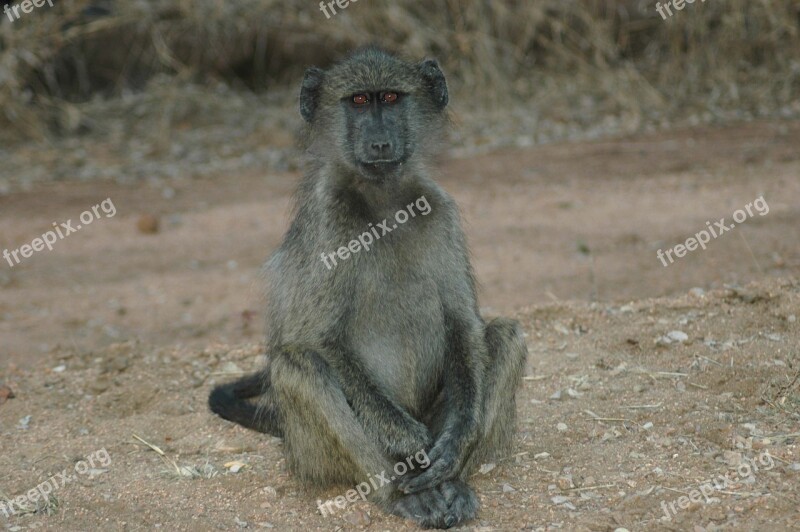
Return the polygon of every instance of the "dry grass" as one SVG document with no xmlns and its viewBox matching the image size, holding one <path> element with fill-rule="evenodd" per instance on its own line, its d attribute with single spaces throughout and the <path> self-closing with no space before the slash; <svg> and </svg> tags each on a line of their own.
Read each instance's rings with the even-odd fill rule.
<svg viewBox="0 0 800 532">
<path fill-rule="evenodd" d="M 462 89 L 482 108 L 504 106 L 510 101 L 532 102 L 545 118 L 593 120 L 598 109 L 636 123 L 664 120 L 690 111 L 714 118 L 800 113 L 800 6 L 793 0 L 715 0 L 692 4 L 665 22 L 655 11 L 653 0 L 544 0 L 536 3 L 519 0 L 484 1 L 444 0 L 433 3 L 403 0 L 381 2 L 361 0 L 328 21 L 314 2 L 294 0 L 212 0 L 96 1 L 81 0 L 40 8 L 11 24 L 5 17 L 0 25 L 0 136 L 6 140 L 76 133 L 85 125 L 80 105 L 94 98 L 114 98 L 130 91 L 145 91 L 154 84 L 178 86 L 221 80 L 237 88 L 261 91 L 280 91 L 293 86 L 305 65 L 324 65 L 356 46 L 375 42 L 413 57 L 436 56 L 442 61 L 456 90 Z M 89 5 L 107 6 L 107 14 L 88 11 Z"/>
</svg>

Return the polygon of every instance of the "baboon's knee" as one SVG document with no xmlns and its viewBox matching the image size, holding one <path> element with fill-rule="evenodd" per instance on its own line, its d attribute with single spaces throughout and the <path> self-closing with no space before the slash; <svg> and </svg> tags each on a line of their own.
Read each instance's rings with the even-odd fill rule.
<svg viewBox="0 0 800 532">
<path fill-rule="evenodd" d="M 504 318 L 496 318 L 486 325 L 486 338 L 489 360 L 487 368 L 483 434 L 481 449 L 476 458 L 484 459 L 490 456 L 497 456 L 509 450 L 515 432 L 516 412 L 515 393 L 519 386 L 527 356 L 527 348 L 520 324 L 515 320 Z"/>
<path fill-rule="evenodd" d="M 500 370 L 500 375 L 513 379 L 520 376 L 527 358 L 528 351 L 521 326 L 517 320 L 502 317 L 498 317 L 489 322 L 486 326 L 485 336 L 491 362 L 494 366 L 501 365 L 500 369 L 495 366 L 494 370 Z"/>
<path fill-rule="evenodd" d="M 317 351 L 294 347 L 286 347 L 274 358 L 271 365 L 273 388 L 284 411 L 285 447 L 289 468 L 304 480 L 317 482 L 323 485 L 331 483 L 357 483 L 392 466 L 379 449 L 367 436 L 351 408 L 333 369 Z M 379 490 L 375 495 L 376 499 L 385 498 L 392 488 L 388 486 Z"/>
<path fill-rule="evenodd" d="M 328 385 L 334 382 L 330 374 L 331 370 L 326 361 L 316 352 L 296 347 L 288 347 L 281 350 L 273 359 L 271 365 L 271 381 L 275 389 L 282 394 L 292 395 L 298 393 L 306 394 L 310 390 Z"/>
</svg>

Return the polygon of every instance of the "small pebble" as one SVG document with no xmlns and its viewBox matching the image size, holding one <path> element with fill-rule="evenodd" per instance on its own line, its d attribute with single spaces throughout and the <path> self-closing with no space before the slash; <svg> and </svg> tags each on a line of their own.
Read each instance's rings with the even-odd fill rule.
<svg viewBox="0 0 800 532">
<path fill-rule="evenodd" d="M 737 466 L 741 463 L 743 458 L 741 453 L 733 451 L 724 451 L 723 456 L 724 462 L 730 466 Z"/>
<path fill-rule="evenodd" d="M 241 369 L 235 362 L 229 361 L 223 365 L 221 369 L 221 373 L 226 373 L 235 374 L 242 373 Z"/>
<path fill-rule="evenodd" d="M 243 468 L 247 465 L 246 464 L 239 461 L 232 461 L 234 462 L 229 462 L 224 464 L 224 468 L 225 467 L 232 473 L 237 473 Z"/>
<path fill-rule="evenodd" d="M 672 344 L 672 340 L 667 336 L 660 336 L 655 340 L 655 344 L 659 346 L 666 346 Z"/>
<path fill-rule="evenodd" d="M 3 404 L 7 400 L 15 397 L 15 395 L 11 388 L 6 385 L 0 385 L 0 404 Z"/>
<path fill-rule="evenodd" d="M 154 234 L 158 232 L 159 228 L 159 222 L 158 218 L 152 215 L 148 214 L 143 214 L 137 221 L 137 228 L 140 233 L 145 234 Z"/>
<path fill-rule="evenodd" d="M 688 340 L 688 335 L 682 331 L 675 330 L 668 333 L 667 336 L 670 340 L 681 343 Z"/>
<path fill-rule="evenodd" d="M 568 430 L 568 426 L 564 423 L 558 423 L 556 427 L 558 431 L 563 432 L 564 432 Z"/>
<path fill-rule="evenodd" d="M 479 470 L 480 474 L 486 474 L 493 470 L 496 466 L 496 464 L 494 463 L 485 463 L 487 464 L 482 464 Z"/>
<path fill-rule="evenodd" d="M 363 527 L 368 525 L 371 523 L 371 519 L 369 515 L 364 510 L 360 509 L 354 509 L 353 511 L 349 512 L 343 516 L 343 519 L 349 523 L 355 526 Z"/>
</svg>

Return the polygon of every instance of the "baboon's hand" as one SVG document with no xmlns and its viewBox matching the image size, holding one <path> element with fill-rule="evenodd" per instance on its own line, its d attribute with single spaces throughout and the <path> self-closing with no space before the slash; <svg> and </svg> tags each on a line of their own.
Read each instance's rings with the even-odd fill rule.
<svg viewBox="0 0 800 532">
<path fill-rule="evenodd" d="M 422 473 L 414 477 L 403 479 L 397 487 L 404 493 L 414 493 L 437 486 L 443 482 L 455 478 L 459 471 L 460 464 L 458 447 L 452 437 L 441 437 L 428 454 L 430 461 L 429 467 Z"/>
<path fill-rule="evenodd" d="M 390 513 L 415 522 L 422 528 L 448 528 L 455 524 L 455 519 L 448 515 L 448 507 L 444 494 L 437 490 L 433 489 L 421 493 L 405 495 L 390 503 L 386 509 Z"/>
<path fill-rule="evenodd" d="M 441 486 L 417 493 L 402 496 L 388 504 L 387 510 L 391 513 L 414 521 L 423 528 L 449 528 L 456 525 L 474 518 L 478 508 L 478 501 L 473 490 L 462 481 L 444 482 Z"/>
</svg>

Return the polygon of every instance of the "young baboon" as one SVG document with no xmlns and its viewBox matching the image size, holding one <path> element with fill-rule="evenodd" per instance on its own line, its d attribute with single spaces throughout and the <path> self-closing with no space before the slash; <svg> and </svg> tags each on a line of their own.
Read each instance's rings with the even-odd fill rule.
<svg viewBox="0 0 800 532">
<path fill-rule="evenodd" d="M 475 517 L 478 499 L 465 480 L 482 461 L 508 453 L 515 427 L 515 395 L 528 352 L 519 324 L 499 317 L 486 324 L 479 314 L 473 274 L 455 201 L 431 179 L 427 167 L 446 130 L 448 93 L 444 75 L 434 59 L 411 64 L 374 47 L 358 51 L 328 70 L 308 68 L 301 86 L 300 112 L 307 124 L 306 144 L 311 166 L 298 191 L 294 219 L 282 243 L 266 264 L 269 281 L 269 364 L 263 372 L 214 389 L 209 399 L 211 409 L 228 420 L 284 438 L 288 466 L 299 478 L 319 484 L 356 483 L 391 469 L 397 461 L 424 450 L 431 464 L 376 488 L 369 497 L 388 511 L 424 526 L 445 528 Z M 417 215 L 423 200 L 428 214 Z M 246 401 L 258 396 L 258 406 Z"/>
</svg>

